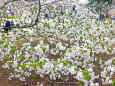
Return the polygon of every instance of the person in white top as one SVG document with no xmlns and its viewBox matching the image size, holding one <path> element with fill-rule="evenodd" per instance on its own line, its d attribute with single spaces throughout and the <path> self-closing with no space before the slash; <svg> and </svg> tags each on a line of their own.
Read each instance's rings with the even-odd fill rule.
<svg viewBox="0 0 115 86">
<path fill-rule="evenodd" d="M 115 15 L 113 16 L 111 16 L 112 23 L 115 24 Z"/>
</svg>

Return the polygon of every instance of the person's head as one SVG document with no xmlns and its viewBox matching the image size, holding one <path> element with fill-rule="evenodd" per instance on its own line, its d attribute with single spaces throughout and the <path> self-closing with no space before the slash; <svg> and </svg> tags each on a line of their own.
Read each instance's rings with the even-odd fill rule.
<svg viewBox="0 0 115 86">
<path fill-rule="evenodd" d="M 13 20 L 10 21 L 13 22 Z"/>
<path fill-rule="evenodd" d="M 5 22 L 3 23 L 8 23 L 8 20 Z"/>
<path fill-rule="evenodd" d="M 76 5 L 72 6 L 75 7 L 76 7 Z"/>
<path fill-rule="evenodd" d="M 9 19 L 7 22 L 10 23 Z"/>
<path fill-rule="evenodd" d="M 60 10 L 62 10 L 62 7 L 60 7 Z"/>
</svg>

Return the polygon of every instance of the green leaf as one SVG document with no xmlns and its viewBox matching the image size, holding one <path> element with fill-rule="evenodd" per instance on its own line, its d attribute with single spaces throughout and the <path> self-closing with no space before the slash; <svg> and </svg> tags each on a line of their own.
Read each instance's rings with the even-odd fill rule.
<svg viewBox="0 0 115 86">
<path fill-rule="evenodd" d="M 15 47 L 14 45 L 12 48 L 12 51 L 16 51 L 17 49 L 16 45 Z"/>
<path fill-rule="evenodd" d="M 89 25 L 88 27 L 87 25 L 86 30 L 89 31 L 90 27 Z"/>
<path fill-rule="evenodd" d="M 64 61 L 63 60 L 63 65 L 66 66 L 68 65 L 68 62 Z"/>
<path fill-rule="evenodd" d="M 20 73 L 16 71 L 15 70 L 15 74 L 18 75 Z"/>
<path fill-rule="evenodd" d="M 86 69 L 84 70 L 83 71 L 84 79 L 85 79 L 89 81 L 91 78 L 90 71 L 89 73 Z"/>
<path fill-rule="evenodd" d="M 37 77 L 37 76 L 33 74 L 31 77 L 33 78 L 31 79 L 36 79 Z"/>
<path fill-rule="evenodd" d="M 23 74 L 21 74 L 21 77 L 24 78 L 26 76 Z"/>
<path fill-rule="evenodd" d="M 7 48 L 9 44 L 10 43 L 6 43 L 4 46 L 4 48 Z"/>
<path fill-rule="evenodd" d="M 56 53 L 56 49 L 52 49 L 54 50 L 52 51 Z"/>
<path fill-rule="evenodd" d="M 9 67 L 10 66 L 14 63 L 12 62 L 9 62 L 7 63 Z"/>
<path fill-rule="evenodd" d="M 81 34 L 82 34 L 82 31 L 78 32 Z"/>
<path fill-rule="evenodd" d="M 53 58 L 53 61 L 58 62 L 58 59 L 57 58 Z"/>
<path fill-rule="evenodd" d="M 112 60 L 112 64 L 115 65 L 115 60 Z"/>
<path fill-rule="evenodd" d="M 26 64 L 22 64 L 21 67 L 22 70 L 26 70 Z"/>
<path fill-rule="evenodd" d="M 84 82 L 83 81 L 79 81 L 78 84 L 78 85 L 82 86 L 80 85 L 84 86 Z"/>
<path fill-rule="evenodd" d="M 97 28 L 97 32 L 98 31 L 101 29 Z"/>
<path fill-rule="evenodd" d="M 104 43 L 100 43 L 100 44 L 104 49 L 105 44 L 104 46 Z"/>
<path fill-rule="evenodd" d="M 99 39 L 101 39 L 102 35 L 101 33 L 99 36 Z"/>
<path fill-rule="evenodd" d="M 26 55 L 24 54 L 17 57 L 22 60 L 23 59 L 25 59 Z"/>
<path fill-rule="evenodd" d="M 115 86 L 115 79 L 112 80 L 112 85 Z"/>
<path fill-rule="evenodd" d="M 77 71 L 80 69 L 77 67 L 75 67 L 74 70 Z"/>
<path fill-rule="evenodd" d="M 112 53 L 112 49 L 107 48 L 107 51 L 110 53 Z"/>
<path fill-rule="evenodd" d="M 110 32 L 114 37 L 115 33 L 115 32 L 111 30 Z"/>
<path fill-rule="evenodd" d="M 105 60 L 102 60 L 102 65 L 106 64 L 105 63 Z"/>
<path fill-rule="evenodd" d="M 90 52 L 90 56 L 93 56 L 93 52 L 91 50 Z"/>
<path fill-rule="evenodd" d="M 41 48 L 45 54 L 46 51 L 46 48 L 45 47 L 41 47 Z"/>
<path fill-rule="evenodd" d="M 0 44 L 3 44 L 5 42 L 2 40 L 0 40 Z"/>
</svg>

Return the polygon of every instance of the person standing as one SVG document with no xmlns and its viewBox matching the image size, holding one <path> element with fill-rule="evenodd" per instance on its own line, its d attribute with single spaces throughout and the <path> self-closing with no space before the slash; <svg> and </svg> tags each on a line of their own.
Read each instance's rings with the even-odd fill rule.
<svg viewBox="0 0 115 86">
<path fill-rule="evenodd" d="M 60 13 L 63 17 L 64 13 L 62 10 L 62 7 Z"/>
<path fill-rule="evenodd" d="M 115 16 L 114 14 L 113 20 L 113 24 L 115 24 Z"/>
<path fill-rule="evenodd" d="M 2 27 L 4 27 L 6 23 L 6 21 L 5 19 L 2 23 Z"/>
<path fill-rule="evenodd" d="M 11 31 L 11 25 L 10 21 L 6 21 L 4 31 L 8 33 L 8 31 Z"/>
<path fill-rule="evenodd" d="M 102 20 L 102 14 L 100 14 L 99 19 L 99 25 Z"/>
<path fill-rule="evenodd" d="M 76 5 L 74 5 L 72 9 L 74 12 L 76 8 Z"/>
<path fill-rule="evenodd" d="M 13 21 L 13 19 L 10 24 L 12 25 L 10 26 L 14 26 L 15 25 Z"/>
<path fill-rule="evenodd" d="M 114 24 L 115 22 L 115 17 L 113 16 L 111 16 L 112 23 Z"/>
<path fill-rule="evenodd" d="M 44 17 L 48 19 L 48 15 L 49 14 L 45 13 Z"/>
<path fill-rule="evenodd" d="M 55 17 L 57 16 L 55 12 L 53 14 L 53 18 L 57 18 Z"/>
</svg>

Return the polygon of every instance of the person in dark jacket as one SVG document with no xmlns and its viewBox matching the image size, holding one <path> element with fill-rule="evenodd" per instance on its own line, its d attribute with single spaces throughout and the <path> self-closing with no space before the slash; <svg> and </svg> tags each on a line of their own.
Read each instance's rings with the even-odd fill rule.
<svg viewBox="0 0 115 86">
<path fill-rule="evenodd" d="M 57 18 L 55 17 L 57 16 L 55 12 L 53 15 L 53 18 Z"/>
<path fill-rule="evenodd" d="M 46 12 L 44 16 L 46 18 L 48 18 L 48 14 Z"/>
<path fill-rule="evenodd" d="M 99 17 L 99 25 L 102 20 L 102 14 L 100 14 Z"/>
<path fill-rule="evenodd" d="M 64 15 L 64 12 L 62 11 L 62 7 L 60 13 L 62 15 Z"/>
<path fill-rule="evenodd" d="M 76 5 L 74 5 L 72 9 L 74 12 L 76 8 Z"/>
<path fill-rule="evenodd" d="M 61 13 L 60 11 L 61 15 L 64 15 L 64 13 L 61 9 Z"/>
<path fill-rule="evenodd" d="M 6 21 L 5 26 L 7 28 L 3 29 L 5 30 L 5 32 L 11 31 L 11 25 L 10 21 Z"/>
</svg>

